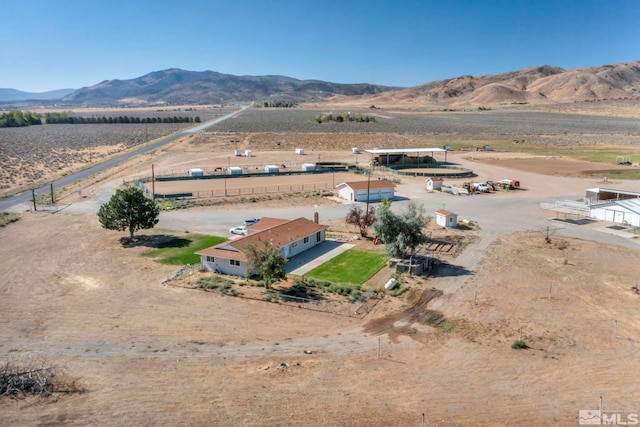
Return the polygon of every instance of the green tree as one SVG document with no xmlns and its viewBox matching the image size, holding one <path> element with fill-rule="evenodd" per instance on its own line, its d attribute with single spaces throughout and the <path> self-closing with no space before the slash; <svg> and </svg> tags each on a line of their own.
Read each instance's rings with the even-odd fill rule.
<svg viewBox="0 0 640 427">
<path fill-rule="evenodd" d="M 101 206 L 98 213 L 99 220 L 103 228 L 111 230 L 124 231 L 129 229 L 130 238 L 133 239 L 135 231 L 152 228 L 158 223 L 160 210 L 159 206 L 153 200 L 146 198 L 142 190 L 136 187 L 131 187 L 121 190 L 117 190 L 115 194 L 111 197 L 110 201 Z"/>
<path fill-rule="evenodd" d="M 286 278 L 286 266 L 287 260 L 278 249 L 271 245 L 267 242 L 263 240 L 263 247 L 258 247 L 257 243 L 248 243 L 244 248 L 244 252 L 247 258 L 247 277 L 251 276 L 256 271 L 265 282 L 265 286 L 269 288 L 270 283 L 274 281 Z"/>
<path fill-rule="evenodd" d="M 424 214 L 423 206 L 418 207 L 412 201 L 405 212 L 399 215 L 392 212 L 389 205 L 384 204 L 379 208 L 377 219 L 373 226 L 376 233 L 384 243 L 388 254 L 392 257 L 401 259 L 406 257 L 407 253 L 413 255 L 420 244 L 426 242 L 426 237 L 422 230 L 429 220 Z"/>
<path fill-rule="evenodd" d="M 376 210 L 374 206 L 369 206 L 369 210 L 367 213 L 362 207 L 358 205 L 354 205 L 349 211 L 346 216 L 345 221 L 347 224 L 356 226 L 360 229 L 360 234 L 363 238 L 367 236 L 367 232 L 370 226 L 373 225 L 376 220 Z"/>
</svg>

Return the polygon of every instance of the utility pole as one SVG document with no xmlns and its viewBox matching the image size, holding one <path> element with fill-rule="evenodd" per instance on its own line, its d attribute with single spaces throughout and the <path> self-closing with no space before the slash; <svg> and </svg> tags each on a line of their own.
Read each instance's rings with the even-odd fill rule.
<svg viewBox="0 0 640 427">
<path fill-rule="evenodd" d="M 152 200 L 155 200 L 155 177 L 154 168 L 154 164 L 152 164 Z"/>
<path fill-rule="evenodd" d="M 36 200 L 36 196 L 35 191 L 34 189 L 30 190 L 32 191 L 33 209 L 35 211 L 37 211 Z"/>
<path fill-rule="evenodd" d="M 370 186 L 371 173 L 371 169 L 369 166 L 368 172 L 367 191 L 366 208 L 365 221 L 368 225 L 369 216 Z"/>
<path fill-rule="evenodd" d="M 50 183 L 50 187 L 51 203 L 54 204 L 55 204 L 54 195 L 53 187 L 53 183 Z"/>
</svg>

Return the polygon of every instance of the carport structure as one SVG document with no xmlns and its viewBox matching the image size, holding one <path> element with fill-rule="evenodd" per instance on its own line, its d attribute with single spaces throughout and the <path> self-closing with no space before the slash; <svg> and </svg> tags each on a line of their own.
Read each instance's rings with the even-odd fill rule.
<svg viewBox="0 0 640 427">
<path fill-rule="evenodd" d="M 432 160 L 434 159 L 434 153 L 445 152 L 445 163 L 447 160 L 447 150 L 440 148 L 411 148 L 389 149 L 383 149 L 375 148 L 373 149 L 363 150 L 369 153 L 373 159 L 377 159 L 378 163 L 386 166 L 390 165 L 392 155 L 395 160 L 400 156 L 403 164 L 405 156 L 410 155 L 415 155 L 418 159 L 418 163 L 420 163 L 420 155 L 424 152 L 426 158 L 429 153 Z"/>
</svg>

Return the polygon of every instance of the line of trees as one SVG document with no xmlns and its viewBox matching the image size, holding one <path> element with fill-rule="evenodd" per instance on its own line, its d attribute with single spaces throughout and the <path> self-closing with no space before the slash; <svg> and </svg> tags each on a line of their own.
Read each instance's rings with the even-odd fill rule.
<svg viewBox="0 0 640 427">
<path fill-rule="evenodd" d="M 293 108 L 297 106 L 297 104 L 293 102 L 278 101 L 276 102 L 264 102 L 262 106 L 265 108 Z"/>
<path fill-rule="evenodd" d="M 48 124 L 105 124 L 142 123 L 152 124 L 161 123 L 200 123 L 201 120 L 199 116 L 194 117 L 188 116 L 158 117 L 115 116 L 113 117 L 99 116 L 83 117 L 71 115 L 65 112 L 55 112 L 51 113 L 45 113 L 45 122 Z"/>
<path fill-rule="evenodd" d="M 37 125 L 42 124 L 41 117 L 39 114 L 31 112 L 24 112 L 17 110 L 13 110 L 9 112 L 0 115 L 0 128 L 7 127 L 19 127 L 33 125 Z"/>
<path fill-rule="evenodd" d="M 349 112 L 346 112 L 338 115 L 330 114 L 316 114 L 315 121 L 319 123 L 336 122 L 356 122 L 361 123 L 365 122 L 367 123 L 372 122 L 376 122 L 375 117 L 369 116 L 364 116 L 360 115 L 356 116 L 351 115 Z"/>
</svg>

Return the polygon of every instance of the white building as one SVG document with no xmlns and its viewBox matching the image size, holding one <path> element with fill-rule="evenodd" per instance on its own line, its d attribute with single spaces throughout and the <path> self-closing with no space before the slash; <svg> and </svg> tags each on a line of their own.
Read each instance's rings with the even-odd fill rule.
<svg viewBox="0 0 640 427">
<path fill-rule="evenodd" d="M 440 191 L 442 188 L 443 182 L 443 178 L 439 177 L 427 177 L 425 181 L 426 186 L 426 190 L 430 192 L 436 191 Z"/>
<path fill-rule="evenodd" d="M 640 227 L 640 198 L 635 198 L 631 199 L 616 200 L 595 205 L 591 205 L 590 210 L 590 218 L 612 222 L 625 225 Z"/>
<path fill-rule="evenodd" d="M 348 182 L 341 183 L 337 185 L 339 197 L 351 201 L 358 201 L 362 202 L 371 201 L 380 201 L 385 198 L 391 200 L 394 198 L 395 184 L 387 180 L 364 180 L 366 181 Z"/>
<path fill-rule="evenodd" d="M 249 232 L 246 236 L 228 241 L 202 250 L 196 253 L 200 255 L 202 267 L 209 271 L 216 271 L 226 274 L 245 277 L 247 273 L 247 258 L 244 251 L 247 244 L 253 243 L 260 247 L 265 244 L 279 249 L 285 258 L 290 258 L 308 249 L 321 243 L 325 240 L 325 231 L 327 227 L 304 218 L 291 220 L 263 217 L 255 224 L 247 227 Z"/>
<path fill-rule="evenodd" d="M 447 210 L 443 209 L 436 211 L 436 222 L 439 226 L 453 228 L 457 227 L 457 214 L 454 213 Z"/>
</svg>

